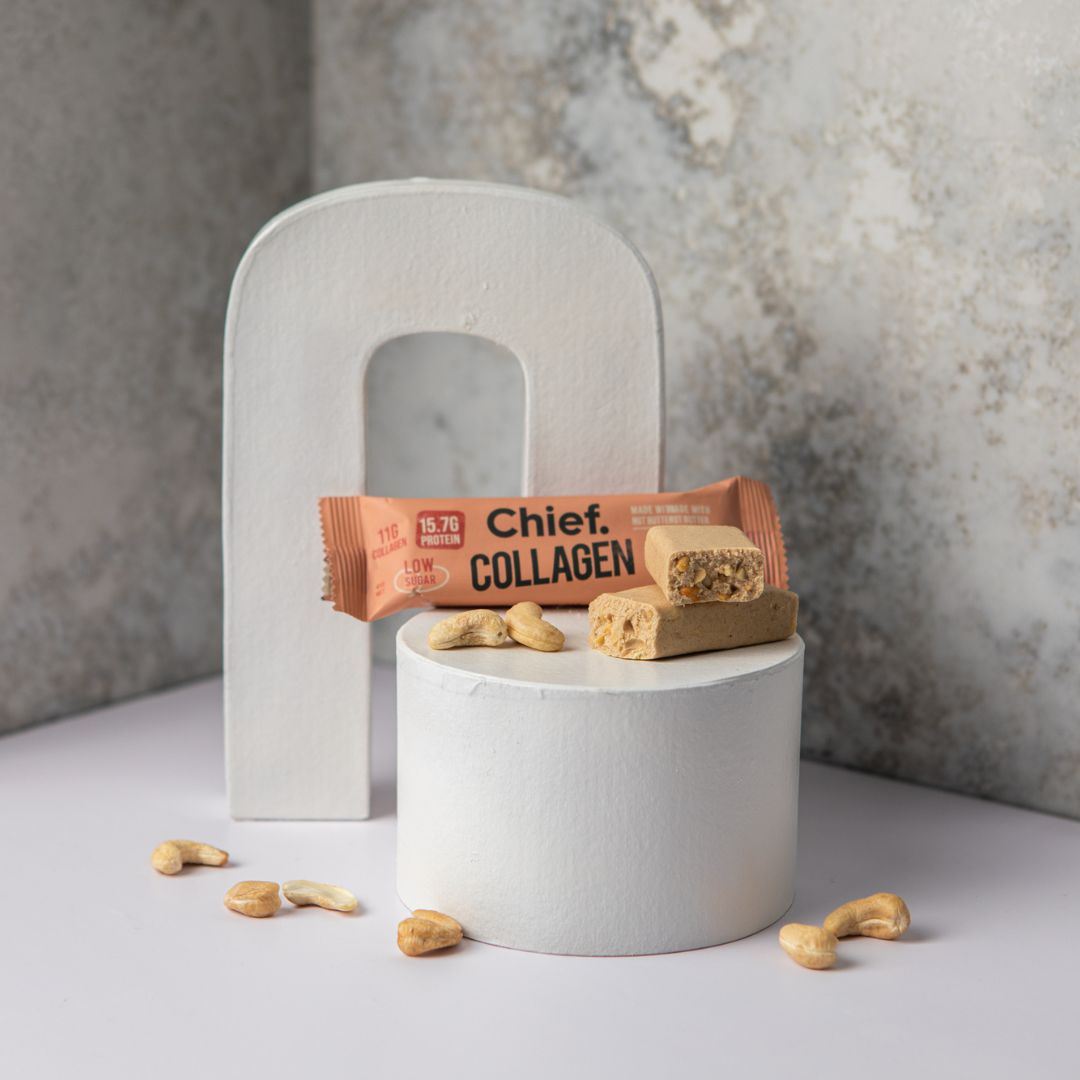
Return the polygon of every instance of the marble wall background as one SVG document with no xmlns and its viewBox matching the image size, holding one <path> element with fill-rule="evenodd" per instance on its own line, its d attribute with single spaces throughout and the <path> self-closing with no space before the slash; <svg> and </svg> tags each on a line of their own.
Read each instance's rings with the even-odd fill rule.
<svg viewBox="0 0 1080 1080">
<path fill-rule="evenodd" d="M 360 180 L 413 175 L 485 178 L 534 185 L 579 199 L 626 231 L 656 272 L 665 308 L 668 349 L 669 487 L 690 486 L 740 471 L 769 480 L 781 505 L 808 649 L 804 746 L 810 756 L 1080 816 L 1080 369 L 1075 306 L 1080 278 L 1080 22 L 1069 0 L 835 0 L 583 0 L 386 3 L 325 1 L 315 3 L 315 185 L 320 189 Z M 427 345 L 417 370 L 440 361 Z M 479 385 L 459 380 L 463 400 Z"/>
<path fill-rule="evenodd" d="M 367 372 L 366 389 L 370 402 L 366 419 L 367 489 L 371 494 L 422 497 L 454 495 L 492 497 L 521 490 L 523 451 L 520 434 L 524 423 L 524 376 L 520 365 L 508 351 L 488 341 L 459 334 L 417 334 L 388 341 L 375 352 Z M 390 664 L 395 663 L 397 631 L 414 613 L 407 611 L 381 620 L 373 625 L 372 646 L 375 660 Z"/>
<path fill-rule="evenodd" d="M 308 17 L 305 4 L 226 0 L 8 0 L 0 36 L 0 463 L 0 731 L 220 669 L 220 456 L 221 334 L 229 280 L 247 242 L 266 218 L 307 192 L 309 109 Z"/>
<path fill-rule="evenodd" d="M 0 44 L 0 326 L 0 730 L 214 670 L 219 664 L 220 337 L 229 276 L 258 224 L 308 190 L 402 175 L 458 176 L 524 183 L 577 198 L 626 231 L 653 265 L 664 301 L 668 347 L 668 486 L 681 488 L 740 471 L 769 480 L 781 504 L 808 646 L 805 748 L 812 756 L 1080 817 L 1080 364 L 1076 320 L 1080 215 L 1080 23 L 1069 0 L 818 0 L 555 0 L 529 6 L 510 0 L 296 0 L 95 0 L 82 4 L 13 0 Z M 461 368 L 456 399 L 421 403 L 417 449 L 450 463 L 468 428 L 456 419 L 481 383 Z M 516 449 L 476 469 L 456 467 L 440 480 L 463 492 L 517 487 Z M 468 340 L 397 343 L 419 376 L 433 365 L 469 364 Z M 391 452 L 377 463 L 379 486 L 417 487 L 417 462 Z M 509 374 L 486 381 L 490 413 L 520 408 Z M 377 394 L 408 393 L 408 381 L 389 375 Z"/>
</svg>

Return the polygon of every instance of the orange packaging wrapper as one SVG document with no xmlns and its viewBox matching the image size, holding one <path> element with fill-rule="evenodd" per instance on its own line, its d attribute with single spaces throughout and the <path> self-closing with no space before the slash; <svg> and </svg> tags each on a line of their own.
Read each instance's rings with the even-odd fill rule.
<svg viewBox="0 0 1080 1080">
<path fill-rule="evenodd" d="M 671 493 L 525 497 L 493 499 L 402 499 L 360 495 L 321 498 L 320 509 L 327 571 L 323 597 L 336 609 L 368 622 L 413 607 L 504 607 L 527 599 L 544 606 L 585 606 L 599 594 L 652 583 L 644 562 L 644 535 L 652 525 L 731 525 L 739 527 L 765 554 L 765 582 L 788 588 L 787 562 L 778 514 L 769 487 L 758 481 L 738 476 L 687 492 Z"/>
</svg>

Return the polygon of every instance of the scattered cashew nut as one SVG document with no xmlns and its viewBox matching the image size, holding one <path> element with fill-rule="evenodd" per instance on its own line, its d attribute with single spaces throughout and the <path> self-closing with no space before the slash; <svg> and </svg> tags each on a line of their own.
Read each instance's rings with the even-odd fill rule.
<svg viewBox="0 0 1080 1080">
<path fill-rule="evenodd" d="M 543 610 L 538 604 L 531 602 L 521 602 L 512 606 L 507 612 L 505 620 L 509 636 L 515 641 L 530 648 L 540 651 L 551 652 L 560 651 L 563 647 L 566 637 L 557 627 L 543 619 Z"/>
<path fill-rule="evenodd" d="M 498 646 L 507 640 L 506 625 L 497 613 L 487 609 L 475 609 L 456 613 L 435 624 L 428 633 L 428 644 L 432 649 L 441 650 L 465 646 Z"/>
<path fill-rule="evenodd" d="M 358 907 L 358 901 L 354 894 L 345 888 L 333 885 L 299 879 L 284 882 L 281 888 L 286 899 L 296 906 L 314 905 L 326 909 L 342 912 L 352 912 Z"/>
<path fill-rule="evenodd" d="M 871 896 L 847 902 L 833 911 L 824 921 L 824 927 L 838 938 L 856 935 L 891 940 L 899 938 L 910 926 L 910 913 L 903 899 L 896 894 L 878 893 Z"/>
<path fill-rule="evenodd" d="M 226 907 L 243 915 L 256 918 L 272 917 L 281 907 L 278 883 L 263 881 L 242 881 L 231 887 L 224 896 L 224 903 Z"/>
<path fill-rule="evenodd" d="M 797 963 L 806 968 L 820 970 L 832 967 L 836 959 L 837 937 L 829 930 L 814 926 L 793 923 L 783 926 L 779 933 L 779 943 L 786 953 Z"/>
<path fill-rule="evenodd" d="M 151 858 L 151 865 L 158 872 L 167 875 L 173 875 L 179 872 L 184 864 L 222 866 L 227 863 L 229 853 L 210 845 L 188 839 L 175 839 L 163 842 L 154 849 Z"/>
<path fill-rule="evenodd" d="M 397 943 L 400 950 L 408 956 L 418 956 L 432 951 L 457 945 L 463 939 L 463 929 L 457 921 L 446 915 L 432 910 L 420 909 L 413 912 L 412 916 L 399 923 L 397 935 Z"/>
</svg>

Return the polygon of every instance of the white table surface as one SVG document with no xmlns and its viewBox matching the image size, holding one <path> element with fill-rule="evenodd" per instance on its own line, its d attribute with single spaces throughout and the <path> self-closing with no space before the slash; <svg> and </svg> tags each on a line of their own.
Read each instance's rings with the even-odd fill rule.
<svg viewBox="0 0 1080 1080">
<path fill-rule="evenodd" d="M 874 1077 L 1075 1077 L 1080 1075 L 1080 943 L 1080 824 L 827 767 L 803 764 L 798 895 L 785 921 L 816 922 L 845 899 L 884 889 L 900 892 L 912 910 L 913 928 L 900 943 L 858 939 L 841 942 L 842 964 L 825 974 L 799 969 L 778 949 L 775 926 L 747 940 L 691 953 L 626 959 L 569 958 L 520 953 L 466 941 L 455 951 L 409 960 L 395 948 L 395 926 L 404 913 L 394 891 L 393 686 L 387 671 L 376 676 L 374 820 L 363 823 L 232 823 L 225 810 L 219 681 L 197 684 L 0 739 L 0 826 L 4 856 L 0 911 L 0 1076 L 15 1078 L 295 1076 L 404 1077 Z M 303 876 L 347 885 L 362 899 L 357 916 L 286 907 L 272 920 L 244 919 L 221 906 L 226 887 L 243 878 L 283 880 Z M 147 863 L 154 844 L 173 835 L 204 839 L 231 851 L 229 868 L 189 868 L 172 879 L 155 874 Z"/>
</svg>

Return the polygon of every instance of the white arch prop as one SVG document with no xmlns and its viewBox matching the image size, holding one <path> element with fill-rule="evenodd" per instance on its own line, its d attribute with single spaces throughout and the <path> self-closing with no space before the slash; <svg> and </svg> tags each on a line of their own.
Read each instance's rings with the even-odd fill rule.
<svg viewBox="0 0 1080 1080">
<path fill-rule="evenodd" d="M 663 404 L 662 341 L 659 301 L 649 268 L 619 233 L 563 198 L 507 186 L 455 181 L 412 180 L 351 186 L 310 199 L 277 216 L 258 234 L 239 265 L 231 292 L 225 334 L 224 459 L 225 689 L 226 751 L 231 813 L 236 818 L 354 819 L 369 816 L 369 628 L 332 611 L 319 597 L 322 573 L 317 498 L 364 491 L 364 372 L 372 354 L 389 339 L 421 331 L 473 332 L 511 350 L 524 366 L 526 389 L 523 494 L 657 490 L 662 472 Z"/>
</svg>

